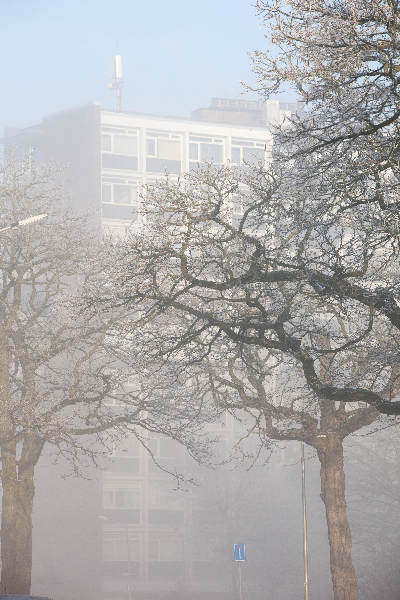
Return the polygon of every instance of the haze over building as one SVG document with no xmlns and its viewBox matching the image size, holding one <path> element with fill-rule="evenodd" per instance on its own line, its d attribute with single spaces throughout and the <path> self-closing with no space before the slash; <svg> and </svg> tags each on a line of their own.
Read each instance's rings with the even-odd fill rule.
<svg viewBox="0 0 400 600">
<path fill-rule="evenodd" d="M 23 153 L 29 152 L 40 162 L 56 162 L 63 167 L 63 182 L 74 210 L 91 214 L 96 229 L 122 233 L 133 223 L 138 227 L 143 226 L 141 207 L 143 186 L 153 183 L 167 173 L 173 178 L 207 163 L 237 167 L 247 164 L 265 163 L 270 157 L 272 138 L 270 128 L 298 109 L 295 103 L 266 102 L 213 98 L 209 107 L 196 109 L 189 119 L 123 111 L 120 84 L 122 72 L 117 69 L 113 85 L 116 92 L 116 110 L 103 109 L 95 103 L 45 117 L 42 122 L 26 129 L 5 131 L 5 143 Z M 220 569 L 205 535 L 207 531 L 201 504 L 196 495 L 172 492 L 173 484 L 134 439 L 129 439 L 115 450 L 113 459 L 102 472 L 98 503 L 96 507 L 103 564 L 101 586 L 104 600 L 161 600 L 167 598 L 215 599 L 227 597 L 226 573 Z M 148 444 L 156 459 L 178 470 L 188 466 L 184 451 L 173 440 L 149 435 Z M 238 424 L 227 414 L 214 430 L 228 443 L 233 443 Z"/>
</svg>

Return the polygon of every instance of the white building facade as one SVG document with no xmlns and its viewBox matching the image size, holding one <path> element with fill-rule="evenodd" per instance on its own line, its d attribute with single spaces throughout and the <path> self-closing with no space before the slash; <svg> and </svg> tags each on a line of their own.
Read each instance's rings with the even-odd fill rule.
<svg viewBox="0 0 400 600">
<path fill-rule="evenodd" d="M 215 98 L 209 108 L 196 110 L 191 120 L 134 113 L 103 110 L 95 104 L 45 118 L 41 124 L 28 129 L 8 132 L 7 142 L 24 150 L 33 149 L 40 160 L 57 162 L 64 166 L 64 182 L 74 208 L 92 214 L 95 228 L 121 233 L 133 222 L 142 227 L 140 206 L 143 186 L 153 183 L 166 174 L 174 177 L 206 163 L 235 166 L 266 161 L 270 155 L 272 136 L 269 127 L 297 109 L 291 104 L 250 102 Z M 198 534 L 201 509 L 194 495 L 173 492 L 174 483 L 156 466 L 147 453 L 134 439 L 129 439 L 116 450 L 112 461 L 102 473 L 101 507 L 96 507 L 101 539 L 101 584 L 104 600 L 183 600 L 231 598 L 213 556 L 213 549 L 204 545 Z M 149 445 L 156 458 L 178 470 L 187 463 L 183 450 L 171 440 L 154 436 L 149 439 Z M 228 414 L 223 422 L 218 425 L 220 435 L 226 438 L 234 436 L 235 423 Z"/>
<path fill-rule="evenodd" d="M 237 166 L 247 163 L 264 161 L 269 153 L 271 145 L 271 135 L 266 127 L 253 127 L 158 117 L 149 115 L 139 115 L 101 111 L 101 176 L 102 224 L 111 230 L 123 228 L 124 221 L 133 219 L 140 225 L 140 199 L 143 186 L 153 183 L 167 172 L 172 178 L 197 167 L 203 163 L 226 164 Z"/>
</svg>

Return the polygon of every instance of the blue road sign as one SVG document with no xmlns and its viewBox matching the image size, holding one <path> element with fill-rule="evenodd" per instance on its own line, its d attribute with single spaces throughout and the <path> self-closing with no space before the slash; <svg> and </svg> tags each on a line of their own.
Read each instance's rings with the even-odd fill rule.
<svg viewBox="0 0 400 600">
<path fill-rule="evenodd" d="M 235 561 L 245 561 L 245 544 L 241 543 L 242 544 L 234 544 L 234 555 Z"/>
</svg>

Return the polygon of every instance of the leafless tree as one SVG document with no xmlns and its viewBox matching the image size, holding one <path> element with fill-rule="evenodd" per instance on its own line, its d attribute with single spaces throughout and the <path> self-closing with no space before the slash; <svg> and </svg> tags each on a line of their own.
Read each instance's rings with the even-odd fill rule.
<svg viewBox="0 0 400 600">
<path fill-rule="evenodd" d="M 146 229 L 111 247 L 103 283 L 88 292 L 87 301 L 92 307 L 127 308 L 137 315 L 130 324 L 135 332 L 135 341 L 149 361 L 166 360 L 181 361 L 182 368 L 195 369 L 200 378 L 208 373 L 209 389 L 218 408 L 249 411 L 256 418 L 254 429 L 266 439 L 301 440 L 316 449 L 321 465 L 321 484 L 328 525 L 335 600 L 358 597 L 356 578 L 351 560 L 351 538 L 346 511 L 342 439 L 374 421 L 381 412 L 398 413 L 398 330 L 384 312 L 398 309 L 393 298 L 377 306 L 378 285 L 397 280 L 389 266 L 394 251 L 390 244 L 380 243 L 382 233 L 371 227 L 371 207 L 362 207 L 357 215 L 338 216 L 334 223 L 322 209 L 319 197 L 313 197 L 279 167 L 266 171 L 262 166 L 256 171 L 213 167 L 186 175 L 174 183 L 167 180 L 146 191 Z M 280 395 L 275 385 L 283 378 L 291 382 Z M 363 276 L 366 292 L 348 278 Z M 296 174 L 295 166 L 290 165 L 290 175 Z"/>
<path fill-rule="evenodd" d="M 286 126 L 278 128 L 285 152 L 295 156 L 315 156 L 320 167 L 328 168 L 339 164 L 342 171 L 342 192 L 352 184 L 357 188 L 361 182 L 374 182 L 378 177 L 382 182 L 390 173 L 391 185 L 397 186 L 398 163 L 399 75 L 400 71 L 399 18 L 399 6 L 396 0 L 346 0 L 333 4 L 328 1 L 304 1 L 258 0 L 256 6 L 266 28 L 266 37 L 272 42 L 273 52 L 261 50 L 253 53 L 253 65 L 260 93 L 266 96 L 289 88 L 303 104 L 304 110 L 286 121 Z M 378 201 L 372 193 L 363 200 Z M 388 208 L 388 204 L 384 199 L 381 203 L 381 209 Z"/>
<path fill-rule="evenodd" d="M 139 314 L 145 326 L 140 340 L 150 359 L 179 357 L 183 364 L 221 364 L 221 371 L 213 377 L 225 378 L 229 351 L 240 363 L 239 373 L 247 378 L 247 385 L 233 370 L 231 380 L 246 409 L 261 410 L 262 429 L 270 436 L 296 436 L 317 449 L 322 468 L 323 494 L 328 519 L 335 599 L 357 598 L 357 587 L 350 559 L 351 543 L 345 510 L 342 440 L 349 434 L 372 422 L 379 413 L 398 416 L 400 302 L 398 189 L 399 183 L 398 136 L 400 51 L 397 1 L 346 0 L 342 2 L 260 0 L 257 6 L 269 29 L 277 52 L 258 52 L 253 55 L 259 91 L 267 96 L 291 85 L 303 102 L 303 109 L 275 129 L 272 165 L 253 170 L 211 167 L 182 177 L 176 184 L 168 180 L 146 193 L 147 230 L 133 236 L 111 253 L 110 286 L 99 291 L 93 305 L 128 307 Z M 280 373 L 296 373 L 299 387 L 294 397 L 311 402 L 305 411 L 289 399 L 289 405 L 265 401 L 265 390 L 277 376 L 269 371 L 270 361 L 275 361 Z M 249 354 L 262 364 L 251 382 Z M 282 432 L 284 417 L 296 425 Z M 160 320 L 170 319 L 174 327 L 162 327 Z M 160 324 L 155 338 L 150 332 L 157 320 Z"/>
<path fill-rule="evenodd" d="M 393 525 L 398 522 L 400 508 L 399 491 L 400 482 L 399 471 L 399 428 L 396 426 L 366 435 L 361 434 L 350 441 L 347 448 L 346 472 L 348 480 L 347 493 L 349 501 L 349 511 L 354 543 L 354 559 L 356 566 L 359 565 L 359 580 L 360 596 L 368 600 L 380 597 L 394 600 L 398 597 L 400 581 L 398 566 L 399 542 L 397 528 Z"/>
<path fill-rule="evenodd" d="M 257 90 L 266 97 L 289 87 L 302 102 L 303 109 L 275 128 L 275 162 L 287 170 L 288 160 L 294 162 L 292 197 L 296 196 L 309 205 L 308 218 L 326 226 L 330 223 L 337 240 L 342 239 L 347 248 L 342 247 L 341 254 L 329 252 L 324 262 L 309 261 L 309 277 L 316 291 L 351 305 L 354 313 L 362 314 L 367 306 L 388 326 L 398 331 L 400 324 L 398 279 L 399 243 L 399 93 L 398 86 L 400 73 L 399 6 L 397 1 L 372 2 L 361 0 L 348 0 L 334 4 L 322 1 L 282 3 L 278 0 L 259 0 L 256 7 L 266 26 L 266 33 L 274 45 L 274 52 L 259 51 L 253 54 L 253 65 L 258 81 Z M 396 403 L 388 404 L 380 395 L 369 398 L 381 412 L 398 415 Z M 297 259 L 291 266 L 299 270 L 298 277 L 306 275 L 304 267 Z M 345 392 L 354 397 L 358 390 L 350 389 Z"/>
<path fill-rule="evenodd" d="M 146 447 L 146 431 L 165 433 L 185 445 L 197 459 L 207 453 L 207 442 L 197 437 L 202 416 L 202 396 L 199 390 L 197 405 L 189 404 L 181 392 L 180 402 L 170 403 L 170 392 L 185 388 L 184 377 L 171 368 L 159 375 L 156 386 L 150 384 L 143 358 L 130 354 L 133 364 L 127 365 L 122 355 L 124 321 L 129 317 L 124 309 L 111 310 L 106 316 L 101 314 L 83 315 L 74 299 L 78 297 L 82 284 L 97 275 L 93 270 L 98 250 L 85 221 L 70 214 L 66 207 L 67 203 L 56 183 L 54 169 L 45 167 L 37 168 L 30 159 L 18 160 L 9 157 L 0 175 L 0 212 L 2 224 L 15 223 L 26 217 L 46 213 L 47 219 L 31 225 L 4 231 L 0 239 L 0 438 L 2 495 L 1 540 L 2 561 L 1 592 L 9 594 L 29 594 L 32 563 L 32 510 L 34 498 L 35 468 L 45 446 L 49 445 L 69 460 L 77 473 L 83 456 L 95 461 L 97 456 L 108 452 L 115 440 L 124 435 L 134 435 Z"/>
<path fill-rule="evenodd" d="M 300 371 L 296 372 L 296 364 L 285 368 L 277 362 L 274 353 L 257 355 L 254 351 L 243 348 L 241 353 L 230 357 L 225 369 L 221 372 L 221 364 L 209 370 L 214 397 L 217 403 L 236 413 L 245 411 L 250 417 L 247 434 L 259 437 L 262 444 L 268 443 L 272 440 L 283 441 L 302 441 L 316 451 L 320 463 L 321 497 L 325 507 L 330 553 L 330 563 L 334 595 L 335 599 L 358 599 L 357 580 L 351 553 L 352 543 L 350 526 L 346 506 L 344 457 L 343 443 L 346 438 L 374 422 L 379 414 L 374 408 L 359 404 L 351 407 L 318 398 L 308 392 Z M 326 370 L 323 377 L 327 380 L 333 376 L 332 370 Z"/>
</svg>

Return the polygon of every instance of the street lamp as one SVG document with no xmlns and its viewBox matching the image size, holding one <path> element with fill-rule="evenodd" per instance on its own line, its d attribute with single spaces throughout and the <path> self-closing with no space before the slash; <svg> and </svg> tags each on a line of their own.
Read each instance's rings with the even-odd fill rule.
<svg viewBox="0 0 400 600">
<path fill-rule="evenodd" d="M 306 493 L 305 469 L 304 442 L 301 442 L 301 462 L 302 484 L 302 498 L 303 520 L 303 550 L 304 572 L 304 600 L 309 600 L 309 589 L 308 566 L 308 557 L 307 534 L 307 516 Z"/>
<path fill-rule="evenodd" d="M 44 213 L 45 214 L 41 214 L 33 216 L 14 222 L 7 226 L 2 228 L 0 228 L 0 233 L 6 231 L 19 228 L 21 226 L 23 226 L 38 222 L 48 217 L 48 214 Z"/>
</svg>

